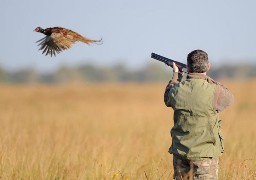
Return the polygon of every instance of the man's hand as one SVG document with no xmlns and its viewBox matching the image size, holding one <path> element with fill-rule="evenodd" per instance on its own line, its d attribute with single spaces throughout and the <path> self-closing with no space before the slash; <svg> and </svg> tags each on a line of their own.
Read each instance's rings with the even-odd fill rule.
<svg viewBox="0 0 256 180">
<path fill-rule="evenodd" d="M 177 79 L 178 82 L 182 82 L 181 81 L 183 77 L 184 73 L 181 68 L 180 70 L 177 65 L 173 62 L 173 70 L 174 76 L 173 74 L 173 79 Z"/>
<path fill-rule="evenodd" d="M 175 63 L 173 61 L 173 72 L 179 72 L 179 69 Z"/>
</svg>

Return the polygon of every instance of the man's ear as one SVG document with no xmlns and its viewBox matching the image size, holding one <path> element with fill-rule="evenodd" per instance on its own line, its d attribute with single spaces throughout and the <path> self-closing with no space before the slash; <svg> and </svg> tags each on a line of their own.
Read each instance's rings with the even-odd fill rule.
<svg viewBox="0 0 256 180">
<path fill-rule="evenodd" d="M 211 64 L 209 62 L 207 66 L 207 70 L 208 72 L 211 68 Z"/>
</svg>

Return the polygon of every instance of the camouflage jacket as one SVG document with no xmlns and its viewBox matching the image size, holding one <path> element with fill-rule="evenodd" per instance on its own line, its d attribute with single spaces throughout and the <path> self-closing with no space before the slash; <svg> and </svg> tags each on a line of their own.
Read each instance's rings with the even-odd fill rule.
<svg viewBox="0 0 256 180">
<path fill-rule="evenodd" d="M 164 96 L 164 100 L 167 107 L 172 107 L 174 111 L 174 125 L 171 130 L 172 142 L 169 152 L 183 157 L 189 159 L 197 159 L 213 157 L 219 157 L 224 152 L 223 137 L 221 131 L 221 121 L 219 117 L 219 112 L 220 112 L 232 104 L 234 98 L 230 91 L 222 85 L 216 82 L 209 77 L 205 75 L 194 73 L 188 74 L 187 79 L 183 81 L 179 82 L 178 73 L 174 73 L 173 78 L 169 83 L 166 88 Z"/>
</svg>

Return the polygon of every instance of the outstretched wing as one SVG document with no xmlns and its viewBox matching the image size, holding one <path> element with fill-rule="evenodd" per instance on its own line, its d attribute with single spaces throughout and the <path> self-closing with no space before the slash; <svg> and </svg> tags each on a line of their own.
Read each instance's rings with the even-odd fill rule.
<svg viewBox="0 0 256 180">
<path fill-rule="evenodd" d="M 60 33 L 53 33 L 49 36 L 47 36 L 37 41 L 37 43 L 40 43 L 37 45 L 41 47 L 38 49 L 43 51 L 42 54 L 48 55 L 48 54 L 52 56 L 52 55 L 56 56 L 56 54 L 57 54 L 64 50 L 68 49 L 72 46 L 75 41 L 74 42 L 73 37 L 68 35 L 64 36 Z"/>
</svg>

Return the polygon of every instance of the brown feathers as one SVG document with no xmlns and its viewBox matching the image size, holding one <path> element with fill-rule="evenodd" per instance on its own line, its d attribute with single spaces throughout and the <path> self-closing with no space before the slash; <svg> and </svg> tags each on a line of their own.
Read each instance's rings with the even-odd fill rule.
<svg viewBox="0 0 256 180">
<path fill-rule="evenodd" d="M 39 50 L 43 50 L 42 54 L 48 55 L 48 54 L 52 56 L 52 55 L 56 56 L 56 52 L 57 54 L 64 50 L 71 48 L 72 45 L 77 41 L 79 41 L 88 44 L 95 43 L 102 44 L 102 39 L 98 40 L 93 40 L 85 37 L 71 30 L 60 27 L 56 27 L 43 29 L 41 27 L 37 27 L 34 31 L 42 33 L 46 35 L 45 37 L 37 41 L 39 47 L 40 46 Z"/>
</svg>

